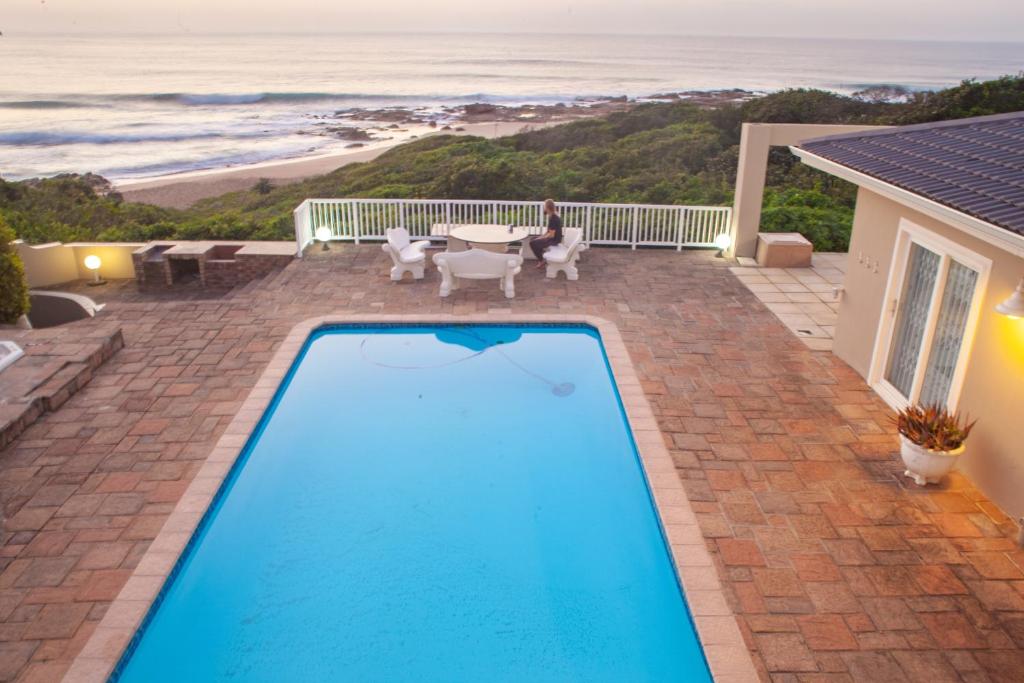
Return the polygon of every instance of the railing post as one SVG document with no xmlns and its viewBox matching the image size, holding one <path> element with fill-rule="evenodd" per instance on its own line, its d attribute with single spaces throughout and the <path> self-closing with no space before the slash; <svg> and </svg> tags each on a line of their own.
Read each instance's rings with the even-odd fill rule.
<svg viewBox="0 0 1024 683">
<path fill-rule="evenodd" d="M 630 241 L 632 250 L 636 250 L 637 244 L 638 219 L 639 217 L 639 207 L 634 206 L 632 210 L 632 215 L 631 236 Z"/>
<path fill-rule="evenodd" d="M 359 202 L 350 200 L 350 206 L 352 207 L 354 219 L 353 220 L 353 235 L 355 244 L 360 244 L 361 228 L 361 223 L 360 206 Z"/>
<path fill-rule="evenodd" d="M 592 238 L 592 204 L 588 203 L 585 208 L 585 225 L 584 240 L 588 245 Z"/>
<path fill-rule="evenodd" d="M 302 202 L 293 212 L 293 218 L 295 230 L 297 252 L 296 254 L 297 258 L 302 258 L 307 239 L 307 235 L 310 230 L 310 213 L 311 201 L 308 199 Z"/>
<path fill-rule="evenodd" d="M 686 223 L 685 218 L 688 210 L 684 207 L 679 207 L 677 210 L 676 231 L 677 251 L 681 251 L 684 240 L 684 232 Z"/>
</svg>

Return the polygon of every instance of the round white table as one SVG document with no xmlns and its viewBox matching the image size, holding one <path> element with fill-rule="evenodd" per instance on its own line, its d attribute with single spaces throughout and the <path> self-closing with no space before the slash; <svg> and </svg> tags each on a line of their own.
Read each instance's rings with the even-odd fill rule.
<svg viewBox="0 0 1024 683">
<path fill-rule="evenodd" d="M 492 251 L 505 252 L 509 243 L 521 241 L 529 237 L 529 231 L 524 228 L 515 227 L 510 231 L 508 225 L 494 224 L 466 224 L 451 228 L 449 232 L 449 251 L 460 251 L 465 250 L 467 244 Z"/>
</svg>

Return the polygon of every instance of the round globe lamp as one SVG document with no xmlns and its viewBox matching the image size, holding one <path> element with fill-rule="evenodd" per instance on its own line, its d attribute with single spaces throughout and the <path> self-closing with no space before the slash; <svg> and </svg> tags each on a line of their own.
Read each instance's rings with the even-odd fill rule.
<svg viewBox="0 0 1024 683">
<path fill-rule="evenodd" d="M 105 281 L 100 276 L 99 270 L 102 264 L 100 257 L 94 254 L 92 254 L 85 257 L 84 264 L 87 269 L 93 272 L 93 280 L 88 283 L 91 286 L 97 286 L 105 284 Z"/>
<path fill-rule="evenodd" d="M 332 234 L 330 228 L 322 226 L 315 230 L 315 238 L 322 243 L 322 251 L 329 251 L 328 241 L 331 239 Z"/>
<path fill-rule="evenodd" d="M 715 237 L 714 244 L 718 251 L 719 252 L 715 255 L 720 258 L 724 256 L 724 252 L 730 248 L 732 244 L 732 236 L 728 233 L 720 233 Z"/>
</svg>

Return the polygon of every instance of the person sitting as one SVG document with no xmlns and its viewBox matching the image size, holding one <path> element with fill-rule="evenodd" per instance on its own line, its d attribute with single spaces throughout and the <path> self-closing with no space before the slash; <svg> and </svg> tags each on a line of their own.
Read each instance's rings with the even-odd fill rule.
<svg viewBox="0 0 1024 683">
<path fill-rule="evenodd" d="M 563 230 L 562 221 L 553 199 L 546 199 L 544 203 L 544 213 L 547 218 L 547 231 L 542 235 L 530 241 L 530 247 L 538 260 L 536 268 L 541 269 L 546 265 L 543 256 L 544 251 L 562 242 L 562 234 Z"/>
</svg>

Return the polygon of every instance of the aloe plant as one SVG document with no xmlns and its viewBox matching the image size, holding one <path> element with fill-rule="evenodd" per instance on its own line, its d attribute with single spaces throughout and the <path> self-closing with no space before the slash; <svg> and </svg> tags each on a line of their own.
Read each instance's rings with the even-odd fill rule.
<svg viewBox="0 0 1024 683">
<path fill-rule="evenodd" d="M 934 405 L 932 406 L 911 406 L 899 411 L 893 419 L 899 432 L 915 444 L 930 450 L 947 452 L 957 449 L 964 443 L 976 422 L 961 416 L 957 413 L 950 413 L 945 407 Z"/>
</svg>

